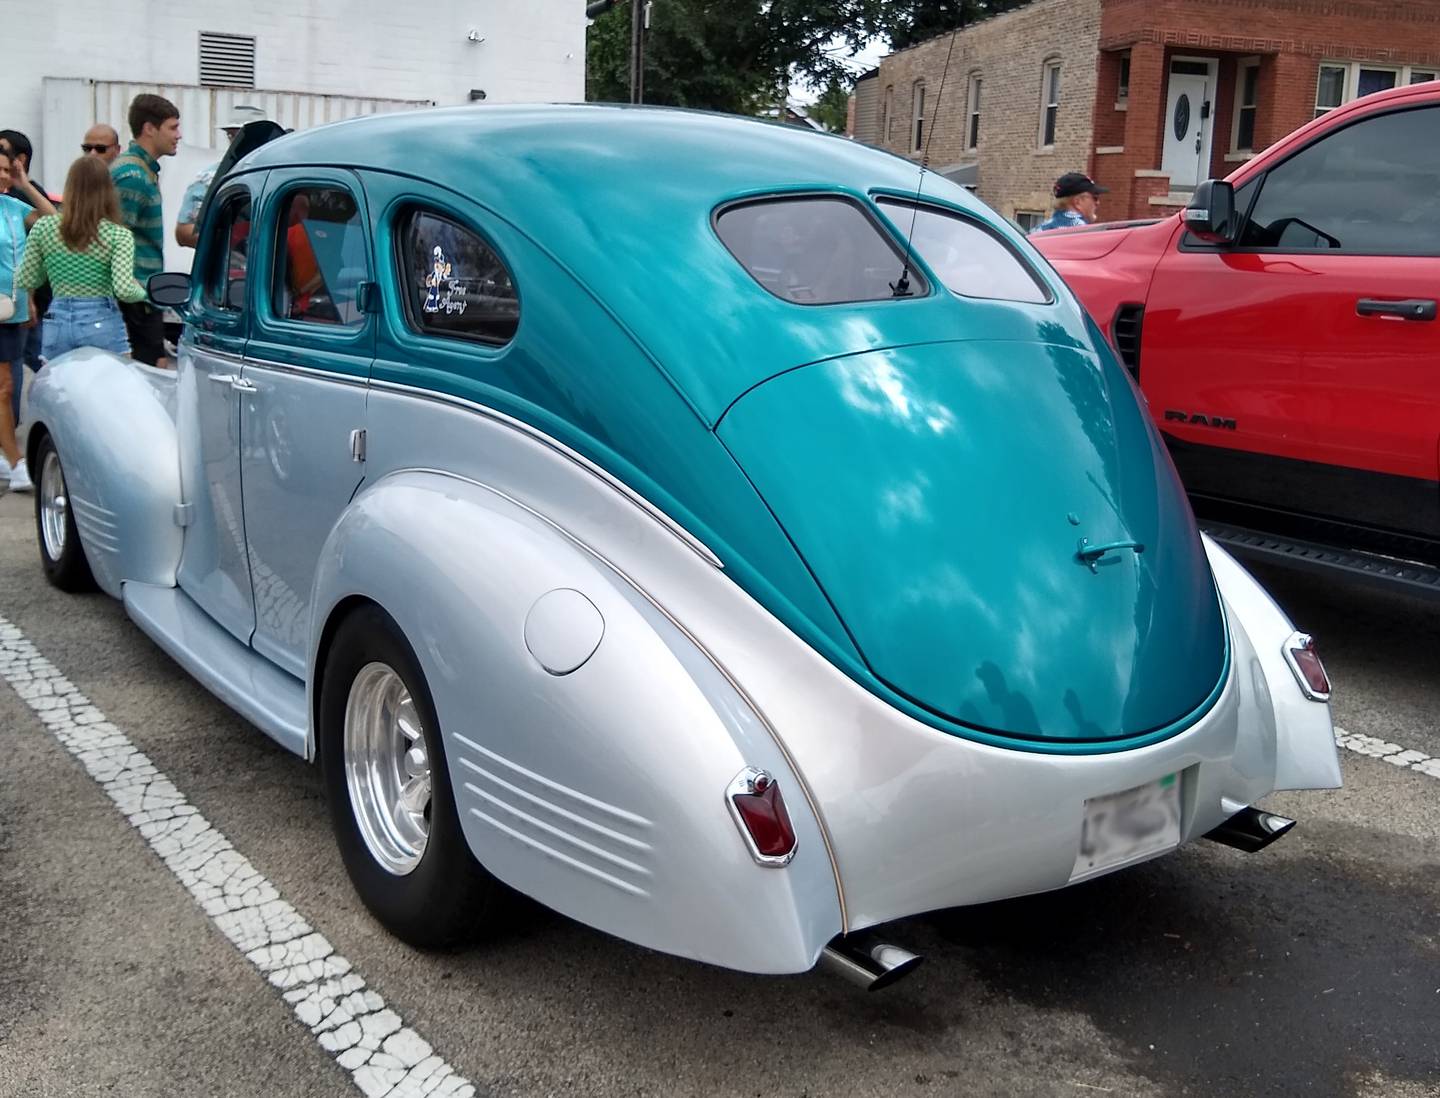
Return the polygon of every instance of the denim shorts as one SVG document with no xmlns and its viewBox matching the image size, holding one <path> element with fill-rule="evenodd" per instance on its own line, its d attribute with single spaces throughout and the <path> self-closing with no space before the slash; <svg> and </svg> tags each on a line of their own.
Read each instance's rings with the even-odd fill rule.
<svg viewBox="0 0 1440 1098">
<path fill-rule="evenodd" d="M 44 318 L 42 354 L 47 361 L 52 361 L 60 355 L 80 347 L 92 347 L 128 356 L 130 348 L 124 322 L 116 301 L 108 297 L 60 297 L 54 299 Z"/>
</svg>

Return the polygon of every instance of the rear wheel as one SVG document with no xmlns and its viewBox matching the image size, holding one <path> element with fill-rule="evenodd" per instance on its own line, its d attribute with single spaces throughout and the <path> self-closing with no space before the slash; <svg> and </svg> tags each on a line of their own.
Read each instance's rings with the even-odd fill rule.
<svg viewBox="0 0 1440 1098">
<path fill-rule="evenodd" d="M 506 890 L 474 859 L 464 838 L 449 780 L 438 720 L 428 687 L 412 650 L 396 623 L 378 607 L 368 606 L 352 612 L 339 627 L 326 659 L 321 690 L 319 729 L 322 767 L 337 841 L 350 878 L 366 907 L 389 931 L 415 947 L 430 948 L 458 945 L 488 930 L 498 917 Z"/>
<path fill-rule="evenodd" d="M 47 580 L 59 589 L 69 592 L 93 590 L 95 583 L 76 527 L 58 451 L 51 436 L 46 434 L 36 447 L 37 487 L 35 494 L 35 512 L 37 535 L 43 569 Z"/>
</svg>

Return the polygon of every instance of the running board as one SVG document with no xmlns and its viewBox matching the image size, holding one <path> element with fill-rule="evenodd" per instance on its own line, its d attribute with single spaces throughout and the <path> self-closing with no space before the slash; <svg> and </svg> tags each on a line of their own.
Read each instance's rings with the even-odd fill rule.
<svg viewBox="0 0 1440 1098">
<path fill-rule="evenodd" d="M 1341 550 L 1318 543 L 1279 537 L 1223 523 L 1201 522 L 1201 528 L 1235 556 L 1312 571 L 1343 575 L 1348 578 L 1425 598 L 1440 599 L 1440 567 L 1356 550 Z"/>
<path fill-rule="evenodd" d="M 232 636 L 196 605 L 181 589 L 127 581 L 122 586 L 123 603 L 128 615 L 159 646 L 215 696 L 291 752 L 308 759 L 308 722 L 305 683 L 278 668 Z"/>
</svg>

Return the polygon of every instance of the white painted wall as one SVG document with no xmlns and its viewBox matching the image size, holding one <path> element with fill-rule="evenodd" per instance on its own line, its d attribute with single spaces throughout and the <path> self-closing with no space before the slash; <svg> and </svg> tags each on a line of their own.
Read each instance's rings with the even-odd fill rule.
<svg viewBox="0 0 1440 1098">
<path fill-rule="evenodd" d="M 486 91 L 486 102 L 575 101 L 584 99 L 585 0 L 211 0 L 65 0 L 52 4 L 15 3 L 3 2 L 6 62 L 0 69 L 0 127 L 24 131 L 40 149 L 55 141 L 78 149 L 81 133 L 48 134 L 43 130 L 42 82 L 45 77 L 77 77 L 147 84 L 198 84 L 200 31 L 250 35 L 256 38 L 256 87 L 281 91 L 463 103 L 472 88 Z M 471 29 L 486 39 L 478 44 L 466 40 Z M 43 178 L 52 189 L 64 181 Z"/>
</svg>

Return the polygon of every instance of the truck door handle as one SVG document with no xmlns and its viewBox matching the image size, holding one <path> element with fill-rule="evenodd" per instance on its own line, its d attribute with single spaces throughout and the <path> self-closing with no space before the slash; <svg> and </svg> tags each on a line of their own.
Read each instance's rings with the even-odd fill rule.
<svg viewBox="0 0 1440 1098">
<path fill-rule="evenodd" d="M 1384 316 L 1417 321 L 1435 321 L 1437 316 L 1437 302 L 1433 299 L 1386 300 L 1378 299 L 1359 299 L 1356 304 L 1356 313 L 1361 316 Z"/>
</svg>

